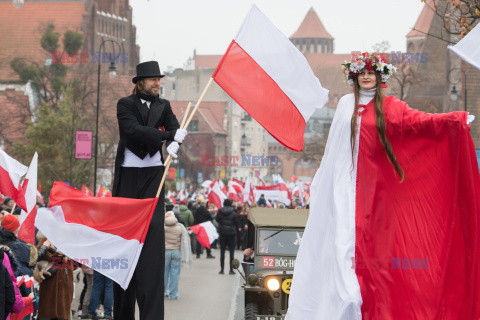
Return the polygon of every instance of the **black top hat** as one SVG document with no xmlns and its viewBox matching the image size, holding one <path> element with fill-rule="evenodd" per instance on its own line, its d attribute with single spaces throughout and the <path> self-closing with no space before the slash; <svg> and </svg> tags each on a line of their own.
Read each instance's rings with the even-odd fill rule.
<svg viewBox="0 0 480 320">
<path fill-rule="evenodd" d="M 136 67 L 137 75 L 137 76 L 133 78 L 132 77 L 132 82 L 136 85 L 137 81 L 143 78 L 155 77 L 159 77 L 161 78 L 165 76 L 161 74 L 159 66 L 157 61 L 149 61 L 138 64 Z"/>
</svg>

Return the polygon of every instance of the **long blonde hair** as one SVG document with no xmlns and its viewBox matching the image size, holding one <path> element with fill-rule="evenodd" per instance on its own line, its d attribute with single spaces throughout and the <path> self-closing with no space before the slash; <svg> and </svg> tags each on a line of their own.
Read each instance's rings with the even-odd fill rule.
<svg viewBox="0 0 480 320">
<path fill-rule="evenodd" d="M 386 124 L 384 116 L 383 105 L 384 96 L 381 85 L 381 76 L 379 72 L 375 72 L 376 78 L 376 91 L 374 99 L 374 106 L 376 118 L 376 125 L 380 142 L 384 148 L 389 161 L 393 165 L 396 172 L 400 177 L 402 183 L 405 178 L 405 174 L 398 161 L 391 145 L 386 135 Z M 354 111 L 351 120 L 351 140 L 350 138 L 352 153 L 352 163 L 354 163 L 354 153 L 356 142 L 357 122 L 359 105 L 360 87 L 358 80 L 358 76 L 355 75 L 353 89 L 354 89 L 355 105 Z"/>
</svg>

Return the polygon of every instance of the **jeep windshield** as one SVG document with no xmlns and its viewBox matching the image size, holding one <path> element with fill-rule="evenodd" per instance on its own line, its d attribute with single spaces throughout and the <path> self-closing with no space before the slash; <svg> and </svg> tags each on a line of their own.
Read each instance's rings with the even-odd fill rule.
<svg viewBox="0 0 480 320">
<path fill-rule="evenodd" d="M 256 254 L 259 255 L 270 255 L 274 254 L 283 255 L 296 255 L 298 251 L 303 234 L 303 230 L 301 231 L 297 230 L 281 229 L 260 229 L 258 239 L 258 248 Z"/>
</svg>

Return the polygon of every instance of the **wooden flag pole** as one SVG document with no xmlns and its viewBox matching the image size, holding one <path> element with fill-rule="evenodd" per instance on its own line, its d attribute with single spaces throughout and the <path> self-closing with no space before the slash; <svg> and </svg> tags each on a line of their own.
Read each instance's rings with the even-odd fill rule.
<svg viewBox="0 0 480 320">
<path fill-rule="evenodd" d="M 159 197 L 161 190 L 162 187 L 165 181 L 168 170 L 172 160 L 172 158 L 169 154 L 168 156 L 165 163 L 165 168 L 160 185 L 156 195 L 157 199 Z M 184 129 L 183 128 L 191 108 L 191 102 L 189 102 L 187 106 L 186 110 L 183 116 L 182 121 L 180 125 L 180 128 Z"/>
<path fill-rule="evenodd" d="M 214 78 L 210 78 L 210 79 L 207 84 L 197 102 L 194 108 L 190 114 L 187 121 L 187 112 L 189 108 L 187 106 L 187 111 L 186 111 L 180 127 L 182 129 L 186 129 L 193 118 L 193 117 L 204 97 L 208 89 L 212 83 Z M 160 194 L 162 188 L 165 181 L 166 175 L 168 171 L 171 161 L 172 160 L 170 155 L 169 154 L 165 163 L 165 170 L 159 187 L 156 196 L 158 198 Z"/>
<path fill-rule="evenodd" d="M 11 210 L 10 214 L 13 214 L 17 204 L 15 203 Z"/>
</svg>

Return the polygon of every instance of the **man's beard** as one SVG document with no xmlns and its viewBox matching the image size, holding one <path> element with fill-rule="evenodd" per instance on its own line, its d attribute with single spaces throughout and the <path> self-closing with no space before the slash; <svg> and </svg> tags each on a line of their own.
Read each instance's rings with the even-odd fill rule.
<svg viewBox="0 0 480 320">
<path fill-rule="evenodd" d="M 153 88 L 149 89 L 145 89 L 144 92 L 146 94 L 152 96 L 158 96 L 158 91 L 156 92 L 153 91 Z"/>
</svg>

